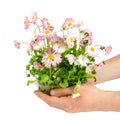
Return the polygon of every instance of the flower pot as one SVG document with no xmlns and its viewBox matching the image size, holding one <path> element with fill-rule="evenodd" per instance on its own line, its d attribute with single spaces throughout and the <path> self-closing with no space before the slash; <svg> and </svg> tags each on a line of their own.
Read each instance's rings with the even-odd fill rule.
<svg viewBox="0 0 120 120">
<path fill-rule="evenodd" d="M 50 91 L 53 89 L 58 88 L 54 86 L 49 86 L 41 84 L 39 84 L 39 88 L 38 89 L 42 92 L 46 94 L 50 95 Z"/>
</svg>

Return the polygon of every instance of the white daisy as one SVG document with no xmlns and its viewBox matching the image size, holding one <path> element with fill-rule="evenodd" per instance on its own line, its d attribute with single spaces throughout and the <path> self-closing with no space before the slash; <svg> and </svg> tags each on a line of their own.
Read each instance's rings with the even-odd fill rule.
<svg viewBox="0 0 120 120">
<path fill-rule="evenodd" d="M 76 61 L 76 57 L 72 54 L 67 54 L 66 57 L 68 60 L 68 61 L 71 65 Z"/>
<path fill-rule="evenodd" d="M 77 57 L 77 65 L 86 66 L 87 66 L 87 63 L 89 63 L 89 59 L 85 56 L 83 55 L 81 55 Z"/>
<path fill-rule="evenodd" d="M 96 57 L 98 55 L 98 51 L 99 49 L 97 47 L 93 46 L 87 46 L 86 49 L 86 51 L 89 56 Z"/>
</svg>

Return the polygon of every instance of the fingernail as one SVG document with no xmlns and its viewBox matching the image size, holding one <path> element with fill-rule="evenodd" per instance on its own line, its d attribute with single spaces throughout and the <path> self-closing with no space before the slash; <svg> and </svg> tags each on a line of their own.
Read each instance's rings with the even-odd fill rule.
<svg viewBox="0 0 120 120">
<path fill-rule="evenodd" d="M 34 94 L 37 95 L 38 95 L 38 91 L 34 91 Z"/>
</svg>

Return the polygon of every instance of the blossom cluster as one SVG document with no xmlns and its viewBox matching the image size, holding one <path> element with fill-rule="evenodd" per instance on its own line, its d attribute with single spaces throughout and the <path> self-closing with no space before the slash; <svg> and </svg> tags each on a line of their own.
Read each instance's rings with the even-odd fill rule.
<svg viewBox="0 0 120 120">
<path fill-rule="evenodd" d="M 24 27 L 25 29 L 29 29 L 32 24 L 35 28 L 34 31 L 34 35 L 32 39 L 28 44 L 28 48 L 27 50 L 29 57 L 30 55 L 30 59 L 26 67 L 26 72 L 29 79 L 32 75 L 33 80 L 28 80 L 27 84 L 34 83 L 38 82 L 38 85 L 51 86 L 52 86 L 51 89 L 56 88 L 64 88 L 69 87 L 75 85 L 87 83 L 88 79 L 92 79 L 96 80 L 95 76 L 96 72 L 97 69 L 104 65 L 104 61 L 103 60 L 98 64 L 96 64 L 96 59 L 100 58 L 100 53 L 102 52 L 106 55 L 107 55 L 111 52 L 112 48 L 111 46 L 95 45 L 94 45 L 92 37 L 93 36 L 92 32 L 88 29 L 84 29 L 83 26 L 83 22 L 77 22 L 72 18 L 66 18 L 60 29 L 61 33 L 62 31 L 62 36 L 59 36 L 53 25 L 51 25 L 51 24 L 47 18 L 39 18 L 37 13 L 35 11 L 30 19 L 28 16 L 25 16 L 24 21 Z M 19 42 L 15 39 L 14 43 L 17 48 L 20 49 L 20 45 L 24 42 Z"/>
</svg>

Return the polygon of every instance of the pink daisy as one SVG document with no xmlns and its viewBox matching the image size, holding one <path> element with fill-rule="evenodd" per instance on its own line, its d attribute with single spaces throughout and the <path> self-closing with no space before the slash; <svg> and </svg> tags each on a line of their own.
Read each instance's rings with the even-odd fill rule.
<svg viewBox="0 0 120 120">
<path fill-rule="evenodd" d="M 91 31 L 88 29 L 84 29 L 85 35 L 86 36 L 93 36 Z"/>
<path fill-rule="evenodd" d="M 96 70 L 97 71 L 104 67 L 105 64 L 103 63 L 101 63 L 97 65 Z"/>
<path fill-rule="evenodd" d="M 84 41 L 87 40 L 88 41 L 88 45 L 91 45 L 92 43 L 92 38 L 89 36 L 82 38 L 82 40 L 80 42 L 80 47 L 84 46 Z"/>
<path fill-rule="evenodd" d="M 32 15 L 32 23 L 35 24 L 36 24 L 37 18 L 37 13 L 35 11 Z"/>
<path fill-rule="evenodd" d="M 51 25 L 47 18 L 43 18 L 42 22 L 43 24 L 44 29 L 45 29 L 49 30 L 47 29 L 52 30 L 55 28 L 52 26 Z"/>
<path fill-rule="evenodd" d="M 30 22 L 27 16 L 25 16 L 24 24 L 24 28 L 27 29 L 29 28 L 30 24 Z"/>
<path fill-rule="evenodd" d="M 112 47 L 111 46 L 107 46 L 105 49 L 105 53 L 106 55 L 110 54 L 111 50 L 112 52 Z"/>
<path fill-rule="evenodd" d="M 67 18 L 64 23 L 63 25 L 63 29 L 67 29 L 66 30 L 74 27 L 74 19 L 72 18 Z"/>
<path fill-rule="evenodd" d="M 34 64 L 34 68 L 41 70 L 43 70 L 43 66 L 41 64 L 40 66 L 40 62 L 39 64 L 36 60 L 36 62 L 34 62 L 33 66 Z"/>
<path fill-rule="evenodd" d="M 20 43 L 16 40 L 15 39 L 14 44 L 17 49 L 20 49 Z"/>
<path fill-rule="evenodd" d="M 57 66 L 57 64 L 58 64 L 62 61 L 61 56 L 60 54 L 51 48 L 49 49 L 48 49 L 44 52 L 42 60 L 42 63 L 46 66 L 44 67 L 50 68 L 52 64 L 52 66 Z"/>
</svg>

